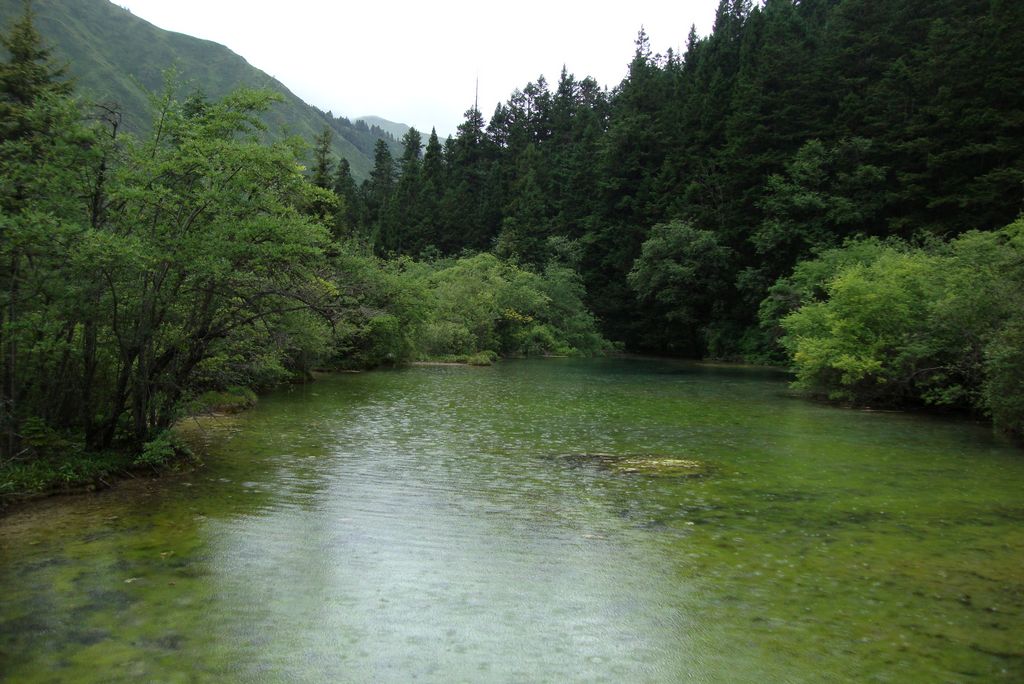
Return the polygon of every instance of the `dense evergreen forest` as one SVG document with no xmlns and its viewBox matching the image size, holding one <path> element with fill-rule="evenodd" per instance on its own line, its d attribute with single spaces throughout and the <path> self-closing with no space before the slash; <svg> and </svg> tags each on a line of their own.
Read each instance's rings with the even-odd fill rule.
<svg viewBox="0 0 1024 684">
<path fill-rule="evenodd" d="M 3 492 L 85 481 L 128 466 L 162 465 L 181 451 L 168 429 L 182 416 L 222 397 L 306 377 L 313 368 L 370 367 L 428 358 L 488 363 L 501 355 L 598 353 L 612 348 L 793 365 L 801 387 L 842 400 L 878 404 L 947 406 L 989 416 L 1004 430 L 1024 429 L 1024 222 L 1024 64 L 1016 53 L 1024 40 L 1024 6 L 1013 1 L 905 2 L 866 0 L 770 0 L 757 8 L 742 0 L 722 0 L 711 36 L 689 35 L 685 54 L 654 54 L 642 31 L 626 78 L 612 92 L 563 72 L 553 88 L 541 77 L 497 107 L 488 123 L 475 105 L 452 139 L 408 131 L 397 159 L 386 137 L 378 137 L 370 179 L 357 185 L 347 162 L 333 159 L 331 127 L 312 143 L 312 164 L 301 165 L 308 144 L 294 138 L 268 144 L 259 115 L 274 105 L 274 95 L 245 89 L 214 101 L 168 74 L 166 88 L 152 95 L 153 124 L 137 135 L 123 131 L 117 109 L 82 102 L 25 12 L 2 36 L 7 59 L 0 65 L 0 443 Z"/>
<path fill-rule="evenodd" d="M 945 405 L 996 413 L 1001 424 L 1019 429 L 1022 404 L 996 409 L 1022 378 L 999 375 L 1021 365 L 1022 285 L 1021 223 L 1008 227 L 1024 208 L 1024 65 L 1017 46 L 1024 44 L 1024 4 L 1008 1 L 769 0 L 756 6 L 748 0 L 722 0 L 711 36 L 689 35 L 684 54 L 654 54 L 642 30 L 626 78 L 611 92 L 564 71 L 552 87 L 542 77 L 518 90 L 486 121 L 477 107 L 470 108 L 456 136 L 443 143 L 410 130 L 398 161 L 380 145 L 370 180 L 357 191 L 341 167 L 330 182 L 327 159 L 320 154 L 317 182 L 345 199 L 337 225 L 370 242 L 380 256 L 453 254 L 486 250 L 534 270 L 554 261 L 578 269 L 604 333 L 630 350 L 797 365 L 802 386 L 840 398 L 872 403 Z"/>
</svg>

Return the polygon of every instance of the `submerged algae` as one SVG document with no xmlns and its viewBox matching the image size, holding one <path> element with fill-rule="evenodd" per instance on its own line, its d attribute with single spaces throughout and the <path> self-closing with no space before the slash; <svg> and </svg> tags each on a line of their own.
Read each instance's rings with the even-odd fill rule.
<svg viewBox="0 0 1024 684">
<path fill-rule="evenodd" d="M 711 467 L 707 464 L 693 459 L 651 454 L 621 454 L 585 452 L 556 456 L 560 458 L 586 465 L 591 465 L 620 474 L 636 474 L 663 477 L 703 477 L 711 473 Z"/>
<path fill-rule="evenodd" d="M 0 674 L 13 681 L 233 680 L 570 679 L 621 681 L 1021 681 L 1024 671 L 1020 634 L 1024 632 L 1024 541 L 1019 493 L 1024 485 L 1024 461 L 1017 450 L 974 425 L 919 416 L 859 413 L 788 399 L 784 382 L 755 372 L 657 361 L 553 360 L 503 363 L 489 370 L 435 367 L 341 376 L 274 395 L 218 433 L 204 433 L 210 454 L 205 470 L 62 502 L 0 520 L 0 581 L 6 592 L 0 611 Z M 687 463 L 672 477 L 625 471 L 640 464 L 659 472 L 659 458 L 709 465 L 703 477 L 690 477 Z"/>
</svg>

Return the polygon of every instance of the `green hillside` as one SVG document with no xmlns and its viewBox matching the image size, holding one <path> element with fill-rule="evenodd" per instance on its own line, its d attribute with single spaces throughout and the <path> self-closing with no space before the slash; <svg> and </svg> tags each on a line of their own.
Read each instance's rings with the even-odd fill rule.
<svg viewBox="0 0 1024 684">
<path fill-rule="evenodd" d="M 252 66 L 243 58 L 220 44 L 161 29 L 106 0 L 33 0 L 37 26 L 58 57 L 67 61 L 79 91 L 98 101 L 115 103 L 121 107 L 125 128 L 136 131 L 145 130 L 150 120 L 146 91 L 160 88 L 164 70 L 174 64 L 190 87 L 198 88 L 212 98 L 220 97 L 238 86 L 267 88 L 281 94 L 285 100 L 265 116 L 272 135 L 298 135 L 310 141 L 328 125 L 334 130 L 334 152 L 349 160 L 354 175 L 359 179 L 366 178 L 372 166 L 372 149 L 377 137 L 391 138 L 381 129 L 357 127 L 344 118 L 335 118 L 305 103 L 280 82 Z M 7 26 L 22 10 L 22 0 L 0 0 L 0 24 Z"/>
<path fill-rule="evenodd" d="M 364 121 L 367 125 L 371 127 L 375 126 L 391 134 L 395 139 L 400 140 L 410 129 L 409 125 L 402 123 L 390 121 L 381 117 L 372 115 L 358 117 L 358 120 Z"/>
</svg>

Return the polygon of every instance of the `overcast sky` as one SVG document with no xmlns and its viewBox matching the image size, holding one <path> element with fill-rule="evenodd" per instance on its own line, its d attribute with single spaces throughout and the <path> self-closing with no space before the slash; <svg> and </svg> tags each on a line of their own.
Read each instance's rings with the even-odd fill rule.
<svg viewBox="0 0 1024 684">
<path fill-rule="evenodd" d="M 629 1 L 612 3 L 572 0 L 518 0 L 499 3 L 440 0 L 433 2 L 356 2 L 311 0 L 113 0 L 139 16 L 163 28 L 222 43 L 280 81 L 310 104 L 350 118 L 373 114 L 427 131 L 435 125 L 441 135 L 452 134 L 473 102 L 475 81 L 479 77 L 480 108 L 488 119 L 496 104 L 543 73 L 550 83 L 556 82 L 563 64 L 579 78 L 589 75 L 611 88 L 624 78 L 639 28 L 645 26 L 655 53 L 683 47 L 691 23 L 702 36 L 710 32 L 718 0 Z"/>
</svg>

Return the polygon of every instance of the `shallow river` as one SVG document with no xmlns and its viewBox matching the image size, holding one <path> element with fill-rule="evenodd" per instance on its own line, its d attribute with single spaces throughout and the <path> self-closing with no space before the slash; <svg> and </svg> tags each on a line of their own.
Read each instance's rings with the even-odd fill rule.
<svg viewBox="0 0 1024 684">
<path fill-rule="evenodd" d="M 51 499 L 0 518 L 0 680 L 15 682 L 164 681 L 607 681 L 618 682 L 1023 681 L 1024 672 L 1024 452 L 971 423 L 911 415 L 838 409 L 792 397 L 782 376 L 762 371 L 633 359 L 510 361 L 491 368 L 433 367 L 336 376 L 265 398 L 251 413 L 191 426 L 192 435 L 209 443 L 205 468 L 153 482 L 137 481 L 94 496 Z"/>
</svg>

